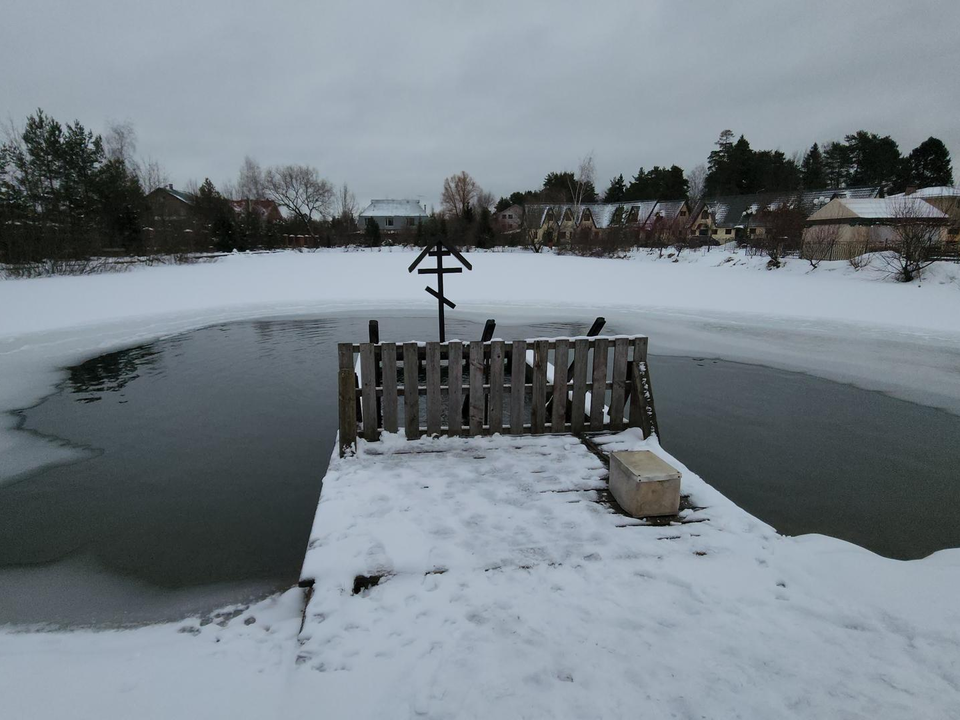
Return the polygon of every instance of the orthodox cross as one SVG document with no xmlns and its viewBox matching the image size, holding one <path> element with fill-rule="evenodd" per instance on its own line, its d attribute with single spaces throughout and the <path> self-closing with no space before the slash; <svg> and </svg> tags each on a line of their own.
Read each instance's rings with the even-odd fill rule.
<svg viewBox="0 0 960 720">
<path fill-rule="evenodd" d="M 472 270 L 472 266 L 454 246 L 438 239 L 435 244 L 426 247 L 408 268 L 408 272 L 412 272 L 428 255 L 437 258 L 437 268 L 418 268 L 418 274 L 436 274 L 438 279 L 438 286 L 436 291 L 428 285 L 425 290 L 438 300 L 439 342 L 445 342 L 444 305 L 454 309 L 456 305 L 444 296 L 443 278 L 445 274 L 462 273 L 462 267 L 443 267 L 443 258 L 452 256 L 468 270 Z"/>
</svg>

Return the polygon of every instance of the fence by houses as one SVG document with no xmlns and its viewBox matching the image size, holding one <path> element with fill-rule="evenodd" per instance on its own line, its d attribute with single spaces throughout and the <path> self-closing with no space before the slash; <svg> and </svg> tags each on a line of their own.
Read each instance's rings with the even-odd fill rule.
<svg viewBox="0 0 960 720">
<path fill-rule="evenodd" d="M 340 456 L 352 450 L 358 436 L 373 442 L 384 432 L 395 433 L 402 427 L 407 440 L 425 435 L 473 436 L 503 433 L 511 435 L 616 431 L 629 427 L 640 427 L 645 437 L 658 432 L 647 358 L 647 336 L 614 336 L 501 341 L 338 344 L 338 359 Z"/>
</svg>

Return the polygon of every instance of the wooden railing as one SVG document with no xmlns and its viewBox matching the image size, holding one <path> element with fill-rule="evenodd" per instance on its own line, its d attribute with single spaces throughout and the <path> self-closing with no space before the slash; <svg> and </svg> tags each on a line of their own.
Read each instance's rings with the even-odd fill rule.
<svg viewBox="0 0 960 720">
<path fill-rule="evenodd" d="M 647 358 L 647 336 L 615 336 L 502 341 L 338 344 L 338 360 L 340 457 L 353 449 L 358 435 L 369 441 L 378 440 L 382 432 L 396 433 L 402 428 L 407 440 L 426 435 L 472 436 L 505 433 L 511 435 L 616 431 L 629 427 L 640 427 L 645 438 L 658 432 Z"/>
</svg>

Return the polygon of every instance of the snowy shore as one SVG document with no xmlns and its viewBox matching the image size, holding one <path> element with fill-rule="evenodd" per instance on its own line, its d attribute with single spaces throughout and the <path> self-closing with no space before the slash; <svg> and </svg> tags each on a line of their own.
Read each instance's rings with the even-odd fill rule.
<svg viewBox="0 0 960 720">
<path fill-rule="evenodd" d="M 678 543 L 655 541 L 663 549 L 637 560 L 635 578 L 619 560 L 616 588 L 637 597 L 617 597 L 606 609 L 621 614 L 604 630 L 615 645 L 618 633 L 631 634 L 628 674 L 658 716 L 755 717 L 951 717 L 960 713 L 960 550 L 943 551 L 921 561 L 893 562 L 841 541 L 819 536 L 781 538 L 694 476 L 686 474 L 700 504 L 711 508 L 710 533 Z M 520 253 L 472 254 L 475 270 L 453 279 L 448 291 L 463 316 L 511 321 L 588 319 L 603 314 L 614 330 L 649 334 L 652 353 L 703 354 L 806 371 L 960 412 L 960 267 L 937 265 L 922 285 L 900 285 L 838 262 L 815 269 L 793 260 L 783 270 L 765 271 L 762 260 L 715 250 L 707 255 L 685 254 L 678 263 L 643 256 L 624 262 Z M 380 317 L 434 311 L 422 278 L 406 274 L 412 252 L 330 252 L 232 256 L 214 264 L 143 269 L 117 275 L 0 282 L 0 411 L 30 405 L 51 390 L 64 366 L 101 352 L 220 322 L 260 317 L 348 312 Z M 348 704 L 351 693 L 369 692 L 341 673 L 321 673 L 297 661 L 302 593 L 296 590 L 204 625 L 197 621 L 115 632 L 29 633 L 0 630 L 0 718 L 285 717 L 305 711 L 324 712 L 324 687 Z M 551 705 L 580 677 L 592 678 L 598 693 L 613 693 L 588 666 L 603 648 L 567 645 L 555 678 L 532 677 L 505 708 L 521 708 L 524 692 L 557 717 L 573 714 L 576 705 Z M 0 434 L 0 481 L 57 458 L 62 451 L 13 430 L 13 418 L 5 414 Z M 436 716 L 484 716 L 482 704 L 469 707 L 434 697 L 428 679 L 424 683 L 419 701 Z M 468 681 L 432 658 L 428 664 L 458 688 Z M 523 587 L 544 603 L 547 575 Z M 344 706 L 326 717 L 355 716 Z M 671 564 L 661 566 L 656 554 L 669 555 Z"/>
</svg>

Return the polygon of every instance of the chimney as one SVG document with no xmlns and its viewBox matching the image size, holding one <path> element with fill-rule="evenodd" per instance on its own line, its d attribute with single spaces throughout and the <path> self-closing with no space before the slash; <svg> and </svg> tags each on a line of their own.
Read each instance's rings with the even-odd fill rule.
<svg viewBox="0 0 960 720">
<path fill-rule="evenodd" d="M 167 189 L 172 190 L 174 189 L 172 184 L 168 184 L 167 187 Z"/>
</svg>

